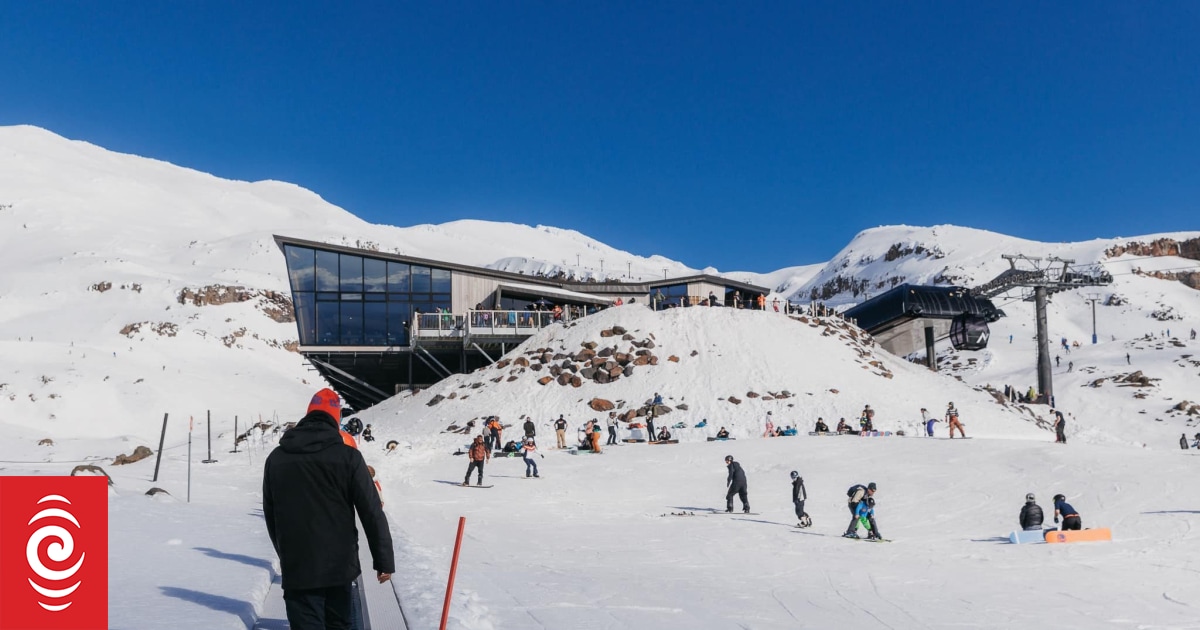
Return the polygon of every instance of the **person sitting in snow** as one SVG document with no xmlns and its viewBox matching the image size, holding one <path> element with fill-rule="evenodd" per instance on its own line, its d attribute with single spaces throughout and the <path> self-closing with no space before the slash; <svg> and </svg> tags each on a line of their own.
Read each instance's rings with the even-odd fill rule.
<svg viewBox="0 0 1200 630">
<path fill-rule="evenodd" d="M 1040 531 L 1042 528 L 1044 517 L 1042 509 L 1036 503 L 1034 493 L 1028 493 L 1026 496 L 1026 502 L 1020 512 L 1019 518 L 1019 522 L 1023 530 L 1028 531 Z"/>
<path fill-rule="evenodd" d="M 696 424 L 694 428 L 703 428 L 707 426 L 707 421 L 706 419 L 702 419 L 702 421 Z"/>
<path fill-rule="evenodd" d="M 819 417 L 817 421 L 815 426 L 814 431 L 819 434 L 824 433 L 828 433 L 829 429 L 826 423 Z"/>
<path fill-rule="evenodd" d="M 505 453 L 516 453 L 519 449 L 515 441 L 511 440 L 504 444 L 502 451 Z"/>
<path fill-rule="evenodd" d="M 729 438 L 729 432 L 723 427 L 721 427 L 718 432 L 716 436 L 719 439 L 725 439 Z"/>
<path fill-rule="evenodd" d="M 846 422 L 844 417 L 839 419 L 839 423 L 836 429 L 837 433 L 842 434 L 849 433 L 851 430 L 849 426 Z"/>
<path fill-rule="evenodd" d="M 665 441 L 670 440 L 672 435 L 666 426 L 664 425 L 659 431 L 657 435 L 657 440 L 661 441 Z"/>
<path fill-rule="evenodd" d="M 372 434 L 372 425 L 368 423 L 362 433 L 363 440 L 367 442 L 371 442 L 375 440 Z"/>
</svg>

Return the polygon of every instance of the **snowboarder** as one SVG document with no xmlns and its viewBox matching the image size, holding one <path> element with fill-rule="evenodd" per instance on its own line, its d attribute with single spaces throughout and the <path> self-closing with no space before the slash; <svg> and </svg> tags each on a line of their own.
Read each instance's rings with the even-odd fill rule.
<svg viewBox="0 0 1200 630">
<path fill-rule="evenodd" d="M 561 413 L 560 416 L 554 423 L 554 427 L 556 432 L 557 444 L 557 448 L 561 449 L 566 448 L 565 435 L 565 431 L 567 427 L 567 423 Z"/>
<path fill-rule="evenodd" d="M 960 437 L 965 438 L 965 433 L 963 429 L 963 424 L 959 421 L 958 412 L 955 408 L 953 403 L 949 402 L 946 414 L 946 421 L 949 425 L 949 435 L 952 440 L 956 427 L 960 434 Z"/>
<path fill-rule="evenodd" d="M 615 412 L 610 412 L 607 422 L 608 438 L 607 445 L 617 445 L 617 425 L 618 421 Z"/>
<path fill-rule="evenodd" d="M 847 492 L 848 500 L 848 508 L 852 516 L 852 519 L 844 535 L 845 537 L 858 538 L 857 529 L 859 516 L 858 511 L 859 504 L 863 502 L 865 499 L 873 497 L 878 486 L 873 481 L 865 486 L 857 484 L 849 488 Z"/>
<path fill-rule="evenodd" d="M 771 411 L 768 411 L 765 421 L 765 428 L 764 432 L 763 437 L 774 437 L 774 429 L 773 416 Z"/>
<path fill-rule="evenodd" d="M 1028 493 L 1025 498 L 1025 503 L 1020 512 L 1019 517 L 1019 523 L 1023 530 L 1028 531 L 1036 531 L 1041 530 L 1044 518 L 1042 509 L 1036 503 L 1034 493 Z"/>
<path fill-rule="evenodd" d="M 839 419 L 839 423 L 836 430 L 838 434 L 850 433 L 850 428 L 843 417 Z"/>
<path fill-rule="evenodd" d="M 1189 446 L 1186 434 L 1182 434 L 1179 442 L 1182 450 L 1188 450 Z"/>
<path fill-rule="evenodd" d="M 1054 521 L 1057 525 L 1061 516 L 1062 522 L 1061 531 L 1082 529 L 1080 516 L 1074 508 L 1066 502 L 1065 495 L 1058 494 L 1054 496 L 1055 514 Z"/>
<path fill-rule="evenodd" d="M 811 526 L 811 519 L 804 510 L 804 506 L 807 496 L 803 478 L 799 475 L 798 471 L 793 471 L 789 474 L 792 480 L 792 498 L 798 522 L 797 527 L 804 528 Z"/>
<path fill-rule="evenodd" d="M 745 473 L 740 464 L 735 461 L 732 455 L 726 455 L 725 460 L 728 469 L 727 486 L 727 494 L 726 499 L 727 507 L 725 511 L 729 513 L 733 512 L 733 497 L 737 494 L 742 504 L 744 513 L 750 513 L 748 501 L 748 487 Z"/>
<path fill-rule="evenodd" d="M 721 439 L 729 439 L 729 432 L 724 428 L 726 427 L 721 427 L 716 435 L 716 438 Z"/>
<path fill-rule="evenodd" d="M 526 437 L 521 449 L 526 467 L 526 477 L 539 477 L 538 472 L 538 468 L 533 456 L 537 455 L 544 458 L 537 450 L 533 437 Z"/>
<path fill-rule="evenodd" d="M 468 452 L 469 464 L 462 486 L 469 486 L 469 478 L 473 470 L 477 470 L 477 481 L 476 485 L 482 485 L 482 479 L 484 471 L 484 465 L 486 461 L 490 461 L 491 452 L 484 441 L 484 437 L 481 435 L 475 437 L 473 443 Z"/>
<path fill-rule="evenodd" d="M 526 438 L 532 438 L 536 436 L 536 430 L 535 425 L 531 418 L 528 416 L 523 424 L 523 428 L 524 434 Z"/>
<path fill-rule="evenodd" d="M 664 425 L 659 431 L 657 435 L 657 441 L 667 441 L 671 440 L 671 434 L 667 427 Z"/>
<path fill-rule="evenodd" d="M 873 420 L 875 413 L 873 409 L 871 409 L 869 405 L 865 405 L 860 417 L 860 427 L 862 431 L 867 432 L 873 431 Z"/>
<path fill-rule="evenodd" d="M 922 408 L 920 410 L 927 437 L 934 437 L 934 426 L 937 421 L 937 419 L 929 414 L 926 408 Z"/>
<path fill-rule="evenodd" d="M 1066 444 L 1065 431 L 1065 427 L 1066 425 L 1064 416 L 1061 411 L 1055 411 L 1055 420 L 1054 427 L 1056 434 L 1056 443 Z"/>
<path fill-rule="evenodd" d="M 601 427 L 597 419 L 593 419 L 591 423 L 590 434 L 591 448 L 596 453 L 602 453 L 600 442 L 602 431 Z"/>
<path fill-rule="evenodd" d="M 828 426 L 824 423 L 823 419 L 819 417 L 817 422 L 813 430 L 818 434 L 830 432 Z"/>
<path fill-rule="evenodd" d="M 372 425 L 368 423 L 362 432 L 362 437 L 364 441 L 369 442 L 375 441 L 372 432 Z"/>
</svg>

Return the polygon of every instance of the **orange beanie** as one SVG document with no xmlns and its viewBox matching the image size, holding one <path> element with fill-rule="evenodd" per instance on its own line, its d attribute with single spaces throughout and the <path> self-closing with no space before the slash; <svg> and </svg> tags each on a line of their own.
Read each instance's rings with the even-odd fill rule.
<svg viewBox="0 0 1200 630">
<path fill-rule="evenodd" d="M 322 411 L 330 415 L 333 419 L 336 425 L 340 425 L 340 398 L 333 390 L 326 388 L 316 393 L 313 397 L 307 409 L 307 413 L 311 413 L 314 411 Z"/>
</svg>

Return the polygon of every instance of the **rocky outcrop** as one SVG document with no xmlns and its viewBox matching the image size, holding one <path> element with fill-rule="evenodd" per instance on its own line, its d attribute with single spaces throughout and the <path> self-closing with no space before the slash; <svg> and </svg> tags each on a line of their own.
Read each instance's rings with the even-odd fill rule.
<svg viewBox="0 0 1200 630">
<path fill-rule="evenodd" d="M 113 460 L 112 465 L 122 465 L 134 463 L 151 456 L 153 452 L 148 446 L 137 446 L 131 455 L 120 454 Z"/>
<path fill-rule="evenodd" d="M 438 394 L 429 400 L 426 404 L 430 407 L 434 406 L 445 400 L 445 396 Z"/>
<path fill-rule="evenodd" d="M 80 474 L 97 474 L 105 476 L 107 478 L 109 486 L 115 485 L 114 484 L 112 479 L 101 467 L 94 465 L 77 465 L 71 471 L 70 476 L 76 476 Z"/>
<path fill-rule="evenodd" d="M 605 399 L 597 398 L 593 398 L 588 404 L 591 409 L 598 412 L 605 412 L 613 410 L 615 406 L 612 402 Z"/>
</svg>

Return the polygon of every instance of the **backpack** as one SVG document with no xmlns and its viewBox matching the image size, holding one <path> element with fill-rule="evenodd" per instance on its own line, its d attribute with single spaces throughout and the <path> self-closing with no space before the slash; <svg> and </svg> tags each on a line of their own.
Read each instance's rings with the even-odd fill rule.
<svg viewBox="0 0 1200 630">
<path fill-rule="evenodd" d="M 857 493 L 859 489 L 862 489 L 865 493 L 866 487 L 860 484 L 856 484 L 848 489 L 847 493 L 847 497 L 851 498 Z"/>
</svg>

